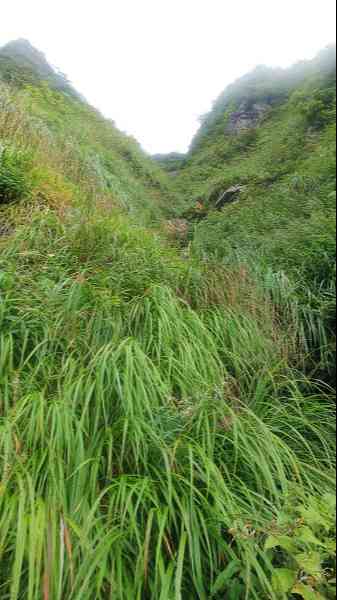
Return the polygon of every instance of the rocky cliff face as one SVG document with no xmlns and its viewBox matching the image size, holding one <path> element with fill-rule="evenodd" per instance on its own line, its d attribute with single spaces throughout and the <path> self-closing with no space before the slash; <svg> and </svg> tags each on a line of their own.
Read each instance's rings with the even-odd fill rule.
<svg viewBox="0 0 337 600">
<path fill-rule="evenodd" d="M 240 133 L 256 127 L 258 126 L 271 109 L 271 105 L 266 102 L 255 103 L 251 105 L 247 102 L 242 102 L 237 110 L 230 115 L 225 131 L 225 133 Z"/>
</svg>

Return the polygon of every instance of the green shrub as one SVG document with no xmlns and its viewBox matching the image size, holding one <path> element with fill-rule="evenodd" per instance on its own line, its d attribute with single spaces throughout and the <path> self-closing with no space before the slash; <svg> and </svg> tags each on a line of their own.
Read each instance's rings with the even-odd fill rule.
<svg viewBox="0 0 337 600">
<path fill-rule="evenodd" d="M 335 590 L 336 570 L 336 498 L 329 494 L 318 500 L 312 497 L 299 504 L 288 505 L 284 513 L 271 525 L 264 547 L 268 557 L 274 567 L 272 583 L 275 590 L 281 597 L 285 594 L 295 594 L 305 600 L 333 600 L 336 596 Z"/>
<path fill-rule="evenodd" d="M 3 149 L 0 148 L 0 205 L 9 203 L 25 199 L 29 195 L 30 189 L 29 181 L 27 173 L 27 169 L 28 161 L 27 157 L 24 153 L 5 148 Z"/>
<path fill-rule="evenodd" d="M 304 600 L 332 600 L 336 598 L 335 588 L 336 576 L 336 503 L 334 495 L 326 494 L 321 499 L 311 496 L 299 498 L 298 492 L 293 492 L 285 504 L 283 510 L 269 523 L 256 528 L 250 523 L 236 523 L 231 531 L 235 543 L 245 548 L 247 556 L 255 555 L 257 564 L 269 571 L 269 584 L 272 597 L 282 600 L 300 598 Z M 244 590 L 242 574 L 244 571 L 237 560 L 228 573 L 227 586 L 237 586 L 238 593 L 235 599 L 243 598 Z"/>
<path fill-rule="evenodd" d="M 335 112 L 333 109 L 333 105 L 336 99 L 336 94 L 335 89 L 331 88 L 317 89 L 311 92 L 303 91 L 294 94 L 293 100 L 294 104 L 305 118 L 308 125 L 315 128 L 320 129 L 332 121 L 335 116 Z"/>
</svg>

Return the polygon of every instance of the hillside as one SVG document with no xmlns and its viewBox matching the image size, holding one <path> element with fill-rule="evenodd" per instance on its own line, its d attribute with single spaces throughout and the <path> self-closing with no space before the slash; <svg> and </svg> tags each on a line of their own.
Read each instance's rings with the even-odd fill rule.
<svg viewBox="0 0 337 600">
<path fill-rule="evenodd" d="M 27 42 L 19 40 L 0 49 L 0 83 L 2 79 L 0 125 L 1 137 L 5 146 L 7 135 L 9 144 L 7 150 L 8 160 L 15 164 L 15 146 L 20 149 L 18 159 L 19 163 L 25 162 L 28 188 L 32 172 L 38 176 L 34 169 L 35 162 L 40 170 L 42 161 L 41 181 L 32 185 L 38 190 L 55 174 L 63 177 L 67 185 L 72 184 L 84 188 L 91 194 L 109 198 L 116 204 L 130 213 L 136 213 L 139 207 L 138 218 L 143 219 L 147 211 L 153 218 L 164 210 L 170 212 L 168 178 L 142 150 L 137 141 L 120 132 L 111 121 L 104 119 L 100 113 L 85 102 L 81 96 L 75 92 L 66 79 L 49 66 L 43 54 L 35 49 Z"/>
<path fill-rule="evenodd" d="M 288 70 L 260 67 L 231 86 L 218 98 L 212 111 L 203 118 L 202 124 L 182 167 L 174 179 L 175 186 L 186 200 L 185 214 L 188 218 L 203 223 L 197 228 L 196 239 L 199 249 L 226 261 L 235 254 L 247 255 L 277 269 L 282 268 L 298 277 L 299 269 L 314 286 L 316 278 L 330 282 L 334 274 L 335 253 L 334 249 L 336 185 L 335 165 L 336 161 L 336 54 L 334 46 L 323 50 L 314 61 L 298 64 Z"/>
<path fill-rule="evenodd" d="M 255 91 L 253 108 L 244 88 L 234 108 L 235 90 L 222 96 L 202 127 L 186 159 L 171 155 L 168 175 L 165 156 L 151 161 L 136 141 L 122 133 L 82 98 L 27 42 L 18 41 L 0 51 L 0 369 L 0 599 L 9 600 L 333 600 L 336 595 L 335 409 L 332 382 L 334 373 L 332 207 L 334 189 L 332 139 L 334 124 L 333 69 L 318 75 L 313 65 L 286 93 L 271 79 L 267 114 L 260 116 Z M 190 240 L 167 231 L 177 216 L 188 218 Z M 238 122 L 248 124 L 247 111 L 253 114 L 248 131 L 236 131 Z"/>
<path fill-rule="evenodd" d="M 233 84 L 221 94 L 210 113 L 203 118 L 201 127 L 181 168 L 175 174 L 173 185 L 186 201 L 182 214 L 191 224 L 192 251 L 198 255 L 229 265 L 239 260 L 251 266 L 283 273 L 289 279 L 290 293 L 304 307 L 315 307 L 318 315 L 326 315 L 333 348 L 335 344 L 336 205 L 336 47 L 327 47 L 312 61 L 300 63 L 287 70 L 260 67 Z"/>
<path fill-rule="evenodd" d="M 21 87 L 28 84 L 38 84 L 45 81 L 52 89 L 60 91 L 67 95 L 72 96 L 78 99 L 83 99 L 73 87 L 65 75 L 55 70 L 48 62 L 44 54 L 32 46 L 28 40 L 20 39 L 15 41 L 11 42 L 0 48 L 0 68 L 2 79 L 13 85 Z"/>
<path fill-rule="evenodd" d="M 184 154 L 176 153 L 169 154 L 163 154 L 155 155 L 151 158 L 155 161 L 165 170 L 170 173 L 174 174 L 182 167 L 186 157 Z"/>
</svg>

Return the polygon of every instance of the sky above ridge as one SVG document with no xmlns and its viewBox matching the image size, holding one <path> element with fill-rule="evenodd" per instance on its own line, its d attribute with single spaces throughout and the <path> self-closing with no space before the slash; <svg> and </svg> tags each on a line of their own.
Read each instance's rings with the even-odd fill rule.
<svg viewBox="0 0 337 600">
<path fill-rule="evenodd" d="M 198 127 L 199 117 L 210 109 L 213 101 L 227 85 L 259 64 L 286 67 L 298 60 L 311 58 L 322 48 L 335 40 L 336 5 L 334 0 L 322 0 L 318 3 L 308 0 L 180 0 L 59 0 L 12 0 L 1 7 L 0 28 L 0 46 L 15 38 L 25 38 L 45 53 L 49 62 L 67 74 L 78 90 L 106 116 L 114 120 L 121 129 L 137 138 L 149 153 L 164 153 L 174 151 L 186 151 Z"/>
</svg>

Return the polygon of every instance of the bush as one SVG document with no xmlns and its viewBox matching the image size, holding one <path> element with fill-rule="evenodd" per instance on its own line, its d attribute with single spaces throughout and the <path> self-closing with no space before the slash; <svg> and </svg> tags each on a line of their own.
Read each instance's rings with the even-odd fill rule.
<svg viewBox="0 0 337 600">
<path fill-rule="evenodd" d="M 236 543 L 245 547 L 247 555 L 254 554 L 268 565 L 270 569 L 270 590 L 275 593 L 277 598 L 302 598 L 306 600 L 331 600 L 335 598 L 336 558 L 336 546 L 335 542 L 336 528 L 336 501 L 334 495 L 326 494 L 321 500 L 311 496 L 299 498 L 296 494 L 291 494 L 282 512 L 270 523 L 255 530 L 250 523 L 241 526 L 237 523 L 231 532 Z M 232 574 L 236 576 L 241 568 L 237 562 L 237 568 Z M 263 548 L 263 559 L 260 553 Z"/>
<path fill-rule="evenodd" d="M 0 205 L 9 203 L 24 199 L 29 195 L 30 188 L 27 173 L 28 160 L 25 154 L 21 152 L 16 152 L 13 150 L 0 148 Z"/>
<path fill-rule="evenodd" d="M 321 600 L 335 598 L 336 558 L 336 546 L 335 542 L 336 530 L 336 503 L 334 495 L 326 494 L 322 500 L 310 498 L 301 503 L 296 503 L 284 513 L 270 529 L 265 548 L 274 567 L 273 580 L 273 587 L 276 592 L 297 594 L 300 598 Z"/>
<path fill-rule="evenodd" d="M 335 100 L 335 91 L 332 87 L 327 89 L 317 89 L 309 94 L 307 91 L 303 91 L 299 92 L 294 95 L 294 101 L 297 106 L 300 113 L 305 117 L 307 124 L 311 127 L 319 129 L 322 128 L 334 119 L 333 105 Z"/>
</svg>

